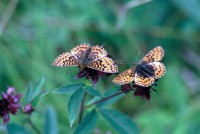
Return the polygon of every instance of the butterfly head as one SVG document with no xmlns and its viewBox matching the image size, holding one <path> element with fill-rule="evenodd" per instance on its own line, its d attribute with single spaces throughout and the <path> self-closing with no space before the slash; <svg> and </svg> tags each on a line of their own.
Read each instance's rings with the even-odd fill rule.
<svg viewBox="0 0 200 134">
<path fill-rule="evenodd" d="M 82 62 L 79 66 L 80 70 L 83 71 L 87 66 L 87 64 L 83 63 Z"/>
</svg>

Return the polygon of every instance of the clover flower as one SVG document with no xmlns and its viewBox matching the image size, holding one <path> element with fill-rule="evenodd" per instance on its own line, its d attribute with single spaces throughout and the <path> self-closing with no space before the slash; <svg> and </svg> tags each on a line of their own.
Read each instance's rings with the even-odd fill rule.
<svg viewBox="0 0 200 134">
<path fill-rule="evenodd" d="M 18 110 L 20 107 L 19 100 L 20 102 L 21 94 L 15 94 L 15 88 L 13 87 L 8 87 L 6 92 L 2 92 L 2 99 L 0 101 L 0 117 L 4 119 L 3 120 L 4 124 L 7 124 L 9 120 L 9 115 L 10 113 L 14 115 L 15 115 Z"/>
<path fill-rule="evenodd" d="M 31 104 L 29 104 L 25 105 L 25 107 L 23 109 L 23 113 L 25 113 L 31 115 L 34 110 L 35 110 L 32 106 Z"/>
<path fill-rule="evenodd" d="M 82 78 L 85 77 L 90 80 L 91 80 L 94 87 L 96 87 L 96 84 L 99 79 L 99 77 L 108 76 L 112 74 L 106 73 L 92 69 L 85 67 L 87 68 L 85 68 L 78 73 L 74 79 L 78 78 Z"/>
<path fill-rule="evenodd" d="M 125 93 L 127 93 L 131 91 L 131 90 L 134 91 L 134 96 L 141 96 L 143 98 L 147 98 L 145 99 L 150 100 L 150 94 L 152 90 L 155 91 L 157 91 L 151 86 L 157 86 L 157 84 L 155 84 L 155 83 L 148 87 L 144 87 L 137 85 L 133 83 L 129 83 L 131 84 L 121 85 L 120 90 Z"/>
</svg>

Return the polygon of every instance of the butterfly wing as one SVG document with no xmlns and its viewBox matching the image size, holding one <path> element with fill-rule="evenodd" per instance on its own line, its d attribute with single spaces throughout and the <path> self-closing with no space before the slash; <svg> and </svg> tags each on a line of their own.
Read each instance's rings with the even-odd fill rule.
<svg viewBox="0 0 200 134">
<path fill-rule="evenodd" d="M 77 46 L 71 50 L 71 53 L 77 60 L 82 61 L 84 59 L 87 52 L 89 50 L 90 46 L 89 44 L 83 43 L 85 44 L 81 44 Z"/>
<path fill-rule="evenodd" d="M 150 62 L 159 61 L 163 58 L 164 54 L 164 51 L 162 47 L 161 46 L 157 46 L 159 47 L 156 47 L 146 54 L 141 61 L 144 62 Z"/>
<path fill-rule="evenodd" d="M 164 64 L 160 62 L 150 62 L 152 63 L 148 63 L 148 65 L 151 65 L 155 71 L 154 70 L 154 75 L 155 79 L 158 79 L 165 75 L 166 70 Z"/>
<path fill-rule="evenodd" d="M 141 76 L 136 73 L 135 74 L 135 78 L 134 76 L 135 80 L 134 79 L 135 83 L 135 84 L 143 87 L 148 87 L 152 85 L 154 83 L 155 79 L 152 77 L 145 77 Z"/>
<path fill-rule="evenodd" d="M 97 46 L 99 45 L 95 46 L 92 46 L 91 49 L 90 53 L 88 57 L 88 61 L 91 61 L 100 59 L 107 56 L 107 53 L 105 49 L 101 46 Z"/>
<path fill-rule="evenodd" d="M 97 70 L 102 72 L 109 73 L 117 73 L 118 71 L 118 67 L 114 61 L 114 60 L 108 57 L 103 57 L 103 58 L 89 62 L 87 65 L 88 68 L 89 66 L 89 68 Z"/>
<path fill-rule="evenodd" d="M 74 55 L 73 57 L 70 53 L 66 52 L 60 55 L 53 61 L 52 65 L 57 66 L 63 67 L 66 66 L 78 66 L 78 62 L 77 61 L 74 57 Z"/>
<path fill-rule="evenodd" d="M 117 84 L 122 85 L 128 84 L 134 81 L 134 73 L 133 68 L 129 68 L 131 69 L 126 70 L 118 75 L 118 76 L 114 78 L 112 82 Z"/>
</svg>

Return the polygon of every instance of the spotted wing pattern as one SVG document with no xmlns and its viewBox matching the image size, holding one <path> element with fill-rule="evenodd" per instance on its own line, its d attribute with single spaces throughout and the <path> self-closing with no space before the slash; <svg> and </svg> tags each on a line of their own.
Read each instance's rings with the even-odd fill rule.
<svg viewBox="0 0 200 134">
<path fill-rule="evenodd" d="M 107 54 L 106 50 L 102 47 L 97 45 L 98 46 L 93 46 L 91 47 L 91 51 L 88 57 L 88 60 L 91 61 L 100 59 L 106 56 L 107 56 Z"/>
<path fill-rule="evenodd" d="M 118 71 L 118 67 L 115 63 L 114 60 L 108 57 L 104 57 L 98 60 L 95 60 L 88 63 L 87 66 L 88 67 L 92 69 L 94 69 L 102 72 L 109 73 L 117 73 Z"/>
<path fill-rule="evenodd" d="M 85 58 L 85 54 L 86 54 L 90 47 L 90 45 L 85 43 L 83 44 L 81 44 L 77 46 L 71 50 L 71 54 L 78 60 L 81 61 Z"/>
<path fill-rule="evenodd" d="M 156 47 L 149 52 L 143 57 L 142 61 L 145 62 L 151 62 L 158 61 L 162 60 L 162 59 L 164 55 L 164 51 L 162 47 L 161 46 L 157 46 L 159 47 Z"/>
<path fill-rule="evenodd" d="M 78 66 L 78 62 L 77 61 L 74 57 L 74 55 L 73 57 L 70 53 L 66 52 L 60 55 L 53 61 L 52 65 L 61 67 L 68 66 Z"/>
<path fill-rule="evenodd" d="M 137 65 L 133 66 L 132 68 L 127 70 L 123 72 L 113 79 L 113 82 L 117 84 L 122 85 L 128 84 L 132 82 L 135 82 L 135 84 L 144 87 L 148 87 L 152 85 L 155 81 L 155 80 L 160 78 L 165 75 L 166 70 L 164 64 L 160 62 L 157 61 L 159 61 L 163 58 L 164 54 L 164 51 L 162 47 L 158 46 L 145 55 L 143 59 L 139 62 L 143 62 L 145 64 L 153 66 L 154 76 L 150 77 L 142 76 L 141 74 L 139 75 L 137 71 L 134 68 L 140 67 Z"/>
<path fill-rule="evenodd" d="M 136 85 L 138 85 L 144 87 L 148 87 L 152 85 L 154 83 L 155 79 L 152 77 L 144 77 L 139 75 L 138 76 L 136 72 L 135 74 L 135 78 L 134 76 L 135 80 L 134 81 Z"/>
<path fill-rule="evenodd" d="M 123 72 L 116 77 L 114 78 L 112 82 L 117 84 L 122 85 L 128 84 L 134 81 L 134 77 L 135 73 L 134 74 L 133 68 L 131 68 Z"/>
<path fill-rule="evenodd" d="M 154 73 L 155 77 L 154 75 L 155 79 L 158 79 L 165 75 L 166 70 L 164 64 L 160 62 L 152 62 L 147 64 L 150 65 L 154 68 L 155 72 Z"/>
</svg>

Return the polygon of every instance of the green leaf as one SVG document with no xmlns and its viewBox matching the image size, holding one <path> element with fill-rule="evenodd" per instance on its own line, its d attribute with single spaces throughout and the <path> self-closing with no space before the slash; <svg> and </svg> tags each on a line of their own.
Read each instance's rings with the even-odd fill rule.
<svg viewBox="0 0 200 134">
<path fill-rule="evenodd" d="M 31 101 L 33 101 L 41 92 L 41 88 L 43 85 L 45 81 L 45 78 L 43 77 L 39 79 L 34 85 L 31 83 L 30 83 L 28 88 L 27 91 L 25 101 L 26 99 L 26 103 L 31 103 Z"/>
<path fill-rule="evenodd" d="M 71 128 L 78 114 L 79 110 L 80 107 L 83 100 L 84 94 L 85 91 L 81 89 L 82 90 L 77 90 L 77 91 L 73 93 L 69 100 L 68 105 L 68 116 L 70 124 Z"/>
<path fill-rule="evenodd" d="M 84 88 L 87 93 L 94 96 L 101 96 L 101 94 L 97 89 L 96 91 L 93 87 L 87 86 Z"/>
<path fill-rule="evenodd" d="M 83 119 L 81 123 L 79 124 L 74 133 L 75 134 L 86 134 L 90 132 L 94 127 L 96 123 L 98 116 L 97 112 L 95 111 L 97 110 L 93 110 L 87 114 Z"/>
<path fill-rule="evenodd" d="M 31 102 L 32 94 L 33 86 L 32 82 L 30 82 L 26 93 L 26 98 L 25 99 L 26 103 L 30 103 Z"/>
<path fill-rule="evenodd" d="M 91 104 L 95 102 L 100 100 L 102 97 L 93 97 L 93 98 L 89 100 L 86 102 L 86 106 Z"/>
<path fill-rule="evenodd" d="M 49 93 L 51 92 L 48 91 L 43 91 L 43 92 L 39 94 L 39 95 L 35 97 L 35 99 L 31 102 L 33 107 L 37 107 L 36 106 L 41 99 L 43 97 Z"/>
<path fill-rule="evenodd" d="M 104 109 L 100 109 L 100 112 L 102 115 L 115 130 L 120 134 L 139 134 L 139 131 L 136 124 L 127 116 L 120 112 L 114 110 Z"/>
<path fill-rule="evenodd" d="M 39 94 L 40 94 L 42 86 L 44 85 L 45 79 L 44 77 L 40 78 L 34 85 L 34 87 L 32 91 L 32 100 Z"/>
<path fill-rule="evenodd" d="M 124 96 L 123 92 L 122 94 L 120 94 L 109 99 L 98 104 L 96 105 L 99 107 L 105 107 L 114 103 L 120 99 Z M 104 93 L 103 97 L 104 96 L 103 98 L 113 95 L 119 92 L 119 90 L 115 88 L 112 88 L 109 90 L 105 93 Z"/>
<path fill-rule="evenodd" d="M 63 86 L 56 88 L 53 92 L 53 93 L 58 94 L 68 94 L 72 93 L 81 88 L 85 85 L 84 84 L 78 83 L 79 84 L 75 84 Z"/>
<path fill-rule="evenodd" d="M 44 134 L 57 134 L 58 133 L 57 128 L 57 119 L 56 114 L 53 108 L 53 107 L 50 106 L 46 108 L 45 115 L 45 121 Z"/>
<path fill-rule="evenodd" d="M 7 130 L 8 134 L 30 134 L 30 132 L 23 126 L 13 123 L 9 123 L 7 126 Z"/>
</svg>

